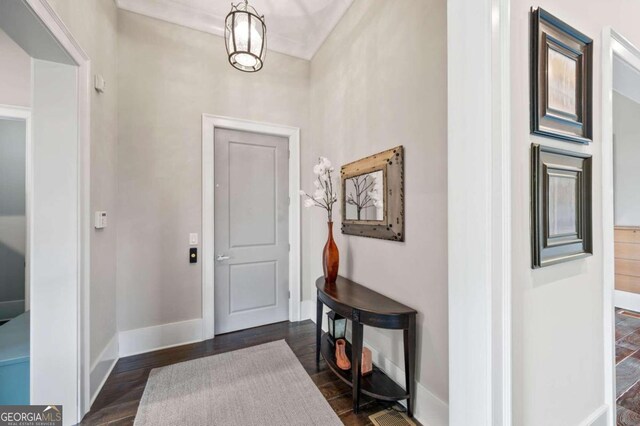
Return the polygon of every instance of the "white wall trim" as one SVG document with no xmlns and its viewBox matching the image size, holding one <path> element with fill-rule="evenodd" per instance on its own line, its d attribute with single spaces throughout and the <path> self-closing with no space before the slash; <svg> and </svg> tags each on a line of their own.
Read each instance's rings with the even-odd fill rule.
<svg viewBox="0 0 640 426">
<path fill-rule="evenodd" d="M 77 269 L 78 283 L 77 299 L 78 303 L 78 353 L 79 361 L 77 371 L 77 405 L 66 418 L 75 423 L 79 422 L 90 407 L 90 303 L 89 292 L 90 270 L 90 127 L 91 61 L 64 23 L 51 6 L 47 0 L 23 0 L 31 9 L 60 45 L 68 54 L 78 66 L 78 215 L 79 219 L 78 228 L 78 265 Z M 38 380 L 31 375 L 31 387 Z"/>
<path fill-rule="evenodd" d="M 596 423 L 602 416 L 606 414 L 609 409 L 609 404 L 603 404 L 592 413 L 584 420 L 578 426 L 590 426 L 594 424 L 602 424 L 600 423 Z M 613 410 L 614 414 L 615 416 L 615 410 Z"/>
<path fill-rule="evenodd" d="M 640 312 L 640 294 L 622 291 L 618 290 L 614 290 L 614 307 L 620 308 L 637 312 Z"/>
<path fill-rule="evenodd" d="M 449 269 L 449 420 L 451 425 L 508 426 L 512 421 L 511 384 L 511 174 L 510 82 L 510 8 L 508 0 L 450 0 L 447 4 L 448 62 L 448 221 L 449 261 L 457 267 Z"/>
<path fill-rule="evenodd" d="M 640 50 L 625 38 L 610 27 L 603 28 L 602 44 L 602 188 L 603 264 L 603 304 L 604 364 L 605 405 L 609 407 L 607 419 L 607 425 L 616 425 L 615 378 L 615 337 L 614 304 L 615 278 L 614 235 L 615 220 L 614 215 L 614 177 L 613 144 L 613 61 L 614 55 L 623 60 L 636 70 L 640 70 Z M 616 291 L 616 302 L 619 297 Z"/>
<path fill-rule="evenodd" d="M 202 119 L 202 255 L 203 277 L 202 281 L 203 291 L 202 309 L 203 315 L 203 339 L 209 339 L 214 337 L 214 278 L 215 274 L 214 245 L 214 128 L 221 128 L 281 136 L 289 138 L 289 195 L 290 199 L 289 212 L 289 237 L 291 246 L 289 262 L 289 289 L 290 293 L 289 308 L 289 321 L 300 321 L 301 276 L 300 213 L 300 132 L 299 128 L 257 122 L 207 114 L 203 114 Z"/>
<path fill-rule="evenodd" d="M 416 402 L 414 412 L 415 417 L 422 425 L 437 426 L 445 426 L 449 425 L 449 405 L 435 395 L 420 383 L 416 381 Z M 382 355 L 382 353 L 365 340 L 362 344 L 371 350 L 373 363 L 384 372 L 393 380 L 404 388 L 405 378 L 405 374 L 404 370 L 387 358 Z M 406 399 L 399 403 L 406 407 Z"/>
<path fill-rule="evenodd" d="M 108 343 L 100 354 L 96 359 L 91 368 L 90 379 L 91 388 L 90 392 L 91 396 L 90 403 L 92 405 L 101 390 L 119 358 L 119 337 L 117 332 Z"/>
<path fill-rule="evenodd" d="M 172 347 L 198 342 L 203 340 L 202 335 L 203 319 L 195 319 L 124 331 L 119 332 L 119 356 L 120 358 Z"/>
</svg>

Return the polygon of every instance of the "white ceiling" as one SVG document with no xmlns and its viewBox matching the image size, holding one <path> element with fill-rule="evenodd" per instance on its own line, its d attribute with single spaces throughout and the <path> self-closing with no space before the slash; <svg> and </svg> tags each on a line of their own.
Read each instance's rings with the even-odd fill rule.
<svg viewBox="0 0 640 426">
<path fill-rule="evenodd" d="M 254 0 L 249 2 L 259 13 L 264 15 L 267 28 L 268 49 L 305 59 L 310 60 L 354 0 Z M 224 20 L 231 8 L 230 0 L 116 0 L 119 8 L 221 36 L 224 36 Z M 234 4 L 238 2 L 243 0 L 234 0 Z"/>
</svg>

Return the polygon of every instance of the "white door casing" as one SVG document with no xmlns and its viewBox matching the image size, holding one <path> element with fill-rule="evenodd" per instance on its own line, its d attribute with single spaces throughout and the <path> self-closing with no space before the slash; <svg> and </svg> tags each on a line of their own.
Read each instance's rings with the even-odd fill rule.
<svg viewBox="0 0 640 426">
<path fill-rule="evenodd" d="M 472 425 L 507 426 L 512 424 L 511 333 L 511 145 L 510 0 L 448 0 L 447 5 L 448 119 L 448 249 L 449 267 L 449 421 L 452 426 Z"/>
<path fill-rule="evenodd" d="M 301 294 L 300 257 L 300 134 L 299 128 L 257 122 L 207 114 L 203 114 L 202 123 L 202 209 L 202 250 L 201 257 L 203 273 L 202 309 L 203 313 L 203 339 L 213 338 L 215 329 L 214 300 L 215 253 L 214 248 L 214 177 L 215 173 L 214 160 L 214 130 L 220 128 L 244 131 L 286 137 L 289 141 L 289 242 L 290 246 L 289 259 L 289 321 L 300 321 L 300 298 Z"/>
<path fill-rule="evenodd" d="M 607 417 L 607 425 L 616 425 L 615 376 L 615 344 L 614 297 L 615 291 L 614 220 L 614 167 L 613 144 L 613 61 L 615 56 L 621 59 L 632 67 L 640 72 L 640 50 L 625 38 L 610 27 L 605 27 L 603 31 L 602 44 L 602 192 L 603 278 L 603 293 L 604 371 L 605 399 L 604 403 L 608 410 Z"/>
<path fill-rule="evenodd" d="M 55 371 L 57 358 L 53 356 L 39 356 L 34 360 L 32 347 L 32 360 L 31 391 L 33 397 L 35 383 L 39 394 L 50 403 L 50 395 L 58 395 L 63 392 L 65 400 L 74 402 L 65 407 L 64 423 L 69 424 L 78 423 L 90 407 L 89 386 L 90 354 L 89 350 L 90 330 L 89 317 L 90 241 L 90 102 L 91 60 L 83 50 L 47 0 L 24 0 L 13 2 L 3 2 L 3 6 L 7 6 L 18 15 L 8 17 L 16 18 L 14 28 L 23 37 L 34 35 L 24 31 L 24 28 L 33 28 L 33 21 L 21 22 L 20 20 L 35 18 L 55 42 L 51 44 L 39 44 L 43 39 L 36 43 L 25 40 L 23 47 L 31 57 L 37 58 L 43 55 L 49 60 L 55 61 L 47 50 L 52 44 L 65 51 L 64 55 L 76 69 L 75 92 L 77 103 L 76 150 L 72 159 L 77 167 L 74 179 L 75 203 L 75 258 L 74 266 L 70 272 L 76 276 L 73 282 L 73 297 L 64 300 L 64 307 L 75 313 L 76 321 L 67 325 L 73 328 L 75 337 L 72 345 L 60 345 L 56 349 L 67 354 L 69 359 L 73 359 L 73 366 L 68 362 L 73 383 L 72 389 L 68 387 L 62 388 L 56 381 L 55 375 L 47 375 L 33 374 L 33 360 L 37 363 L 43 371 Z M 37 266 L 32 264 L 29 271 L 32 301 L 34 296 L 33 288 Z M 39 331 L 32 325 L 31 336 Z M 34 244 L 34 235 L 29 235 L 30 243 Z M 32 219 L 37 213 L 33 208 L 31 213 Z"/>
</svg>

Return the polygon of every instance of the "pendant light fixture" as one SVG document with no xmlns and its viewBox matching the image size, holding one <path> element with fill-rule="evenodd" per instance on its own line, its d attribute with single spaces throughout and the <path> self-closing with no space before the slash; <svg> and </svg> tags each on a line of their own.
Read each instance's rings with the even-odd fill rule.
<svg viewBox="0 0 640 426">
<path fill-rule="evenodd" d="M 255 72 L 260 70 L 263 66 L 266 53 L 266 28 L 264 16 L 259 15 L 257 11 L 246 0 L 235 5 L 232 3 L 232 8 L 225 21 L 225 42 L 230 64 L 237 69 L 246 72 Z"/>
</svg>

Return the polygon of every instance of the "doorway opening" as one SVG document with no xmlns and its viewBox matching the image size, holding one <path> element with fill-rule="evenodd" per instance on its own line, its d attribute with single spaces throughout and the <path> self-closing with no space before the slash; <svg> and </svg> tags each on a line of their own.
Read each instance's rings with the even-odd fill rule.
<svg viewBox="0 0 640 426">
<path fill-rule="evenodd" d="M 30 361 L 29 278 L 30 250 L 28 237 L 30 229 L 28 197 L 31 165 L 30 142 L 31 114 L 28 108 L 0 107 L 0 362 L 1 376 L 6 379 L 0 386 L 0 405 L 21 405 L 30 403 Z"/>
<path fill-rule="evenodd" d="M 300 257 L 300 199 L 299 195 L 300 145 L 299 129 L 295 128 L 203 114 L 202 189 L 203 223 L 202 235 L 203 291 L 203 338 L 208 339 L 225 332 L 280 320 L 299 321 L 301 300 Z M 259 216 L 265 221 L 251 221 L 262 225 L 257 229 L 250 229 L 243 225 L 242 218 L 250 214 Z M 253 158 L 255 165 L 234 163 L 230 159 L 233 151 L 245 158 Z M 237 193 L 230 203 L 230 190 Z M 254 188 L 242 193 L 242 186 Z M 236 223 L 230 222 L 231 215 Z"/>
<path fill-rule="evenodd" d="M 640 424 L 640 412 L 631 401 L 640 389 L 640 194 L 637 190 L 640 174 L 637 165 L 640 159 L 640 51 L 620 35 L 610 29 L 604 29 L 603 64 L 603 223 L 605 350 L 605 389 L 606 403 L 611 405 L 610 424 L 627 425 Z"/>
<path fill-rule="evenodd" d="M 28 310 L 28 321 L 22 324 L 27 346 L 25 368 L 20 373 L 24 384 L 23 402 L 34 405 L 60 404 L 63 409 L 63 424 L 77 424 L 89 408 L 89 333 L 88 329 L 89 223 L 89 90 L 90 73 L 89 59 L 45 0 L 0 1 L 1 49 L 11 43 L 25 60 L 17 60 L 15 55 L 0 55 L 3 85 L 0 92 L 0 116 L 17 118 L 10 111 L 22 111 L 26 135 L 24 181 L 25 227 L 15 227 L 12 231 L 21 230 L 27 235 L 24 247 L 25 306 Z M 18 316 L 3 326 L 17 325 Z M 10 216 L 21 216 L 14 208 Z M 11 105 L 22 105 L 28 108 L 16 108 Z M 6 173 L 9 165 L 1 166 Z"/>
</svg>

